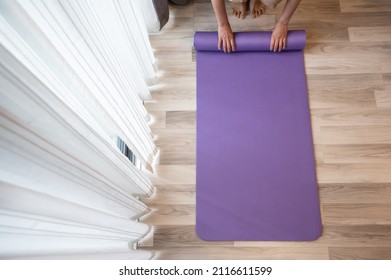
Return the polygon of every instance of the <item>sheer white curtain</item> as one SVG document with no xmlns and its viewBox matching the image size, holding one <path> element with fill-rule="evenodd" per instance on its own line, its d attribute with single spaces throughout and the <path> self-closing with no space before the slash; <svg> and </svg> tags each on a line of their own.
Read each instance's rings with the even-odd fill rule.
<svg viewBox="0 0 391 280">
<path fill-rule="evenodd" d="M 89 259 L 101 259 L 152 258 L 152 252 L 135 250 L 137 241 L 150 232 L 149 226 L 137 222 L 138 218 L 148 212 L 147 208 L 137 197 L 152 195 L 153 187 L 143 167 L 152 164 L 156 156 L 156 149 L 148 123 L 148 115 L 142 104 L 142 99 L 149 99 L 148 85 L 155 81 L 154 60 L 143 20 L 137 1 L 120 0 L 0 0 L 0 220 L 0 258 Z M 117 147 L 117 139 L 122 139 L 140 162 L 143 168 L 137 168 Z"/>
<path fill-rule="evenodd" d="M 139 2 L 141 6 L 141 9 L 143 13 L 143 17 L 144 17 L 148 32 L 153 33 L 158 32 L 160 29 L 160 22 L 154 5 L 153 0 L 144 0 Z"/>
</svg>

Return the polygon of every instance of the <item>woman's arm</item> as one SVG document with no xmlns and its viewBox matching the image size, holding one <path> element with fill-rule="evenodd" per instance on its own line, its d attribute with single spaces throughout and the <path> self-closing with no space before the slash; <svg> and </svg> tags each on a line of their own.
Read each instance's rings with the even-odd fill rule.
<svg viewBox="0 0 391 280">
<path fill-rule="evenodd" d="M 223 0 L 211 0 L 216 17 L 218 25 L 218 47 L 220 50 L 222 46 L 224 51 L 224 52 L 228 52 L 235 51 L 235 46 L 234 35 L 231 28 L 228 18 L 225 5 L 225 1 Z"/>
<path fill-rule="evenodd" d="M 301 0 L 287 0 L 282 12 L 277 22 L 272 34 L 270 46 L 270 50 L 275 52 L 277 51 L 281 52 L 280 51 L 286 48 L 287 34 L 288 28 L 288 24 L 291 18 L 299 4 Z"/>
</svg>

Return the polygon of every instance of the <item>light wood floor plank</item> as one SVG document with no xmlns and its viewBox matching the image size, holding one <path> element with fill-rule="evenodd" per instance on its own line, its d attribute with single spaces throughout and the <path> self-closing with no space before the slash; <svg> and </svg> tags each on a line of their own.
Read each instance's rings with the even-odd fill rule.
<svg viewBox="0 0 391 280">
<path fill-rule="evenodd" d="M 160 204 L 166 204 L 170 205 L 179 204 L 191 204 L 195 205 L 195 192 L 194 190 L 190 191 L 178 191 L 177 189 L 173 191 L 169 190 L 164 190 L 163 191 L 161 187 L 158 187 L 157 190 L 153 196 L 147 199 L 143 199 L 142 201 L 147 204 L 149 205 Z"/>
<path fill-rule="evenodd" d="M 330 259 L 335 260 L 347 260 L 345 259 L 352 260 L 391 260 L 391 247 L 376 248 L 348 247 L 332 247 L 329 249 L 330 255 Z"/>
<path fill-rule="evenodd" d="M 383 73 L 391 73 L 391 59 L 387 60 L 386 58 L 386 60 L 382 60 L 380 63 L 381 65 L 381 69 Z"/>
<path fill-rule="evenodd" d="M 323 204 L 322 210 L 323 210 L 324 223 L 328 225 L 391 225 L 391 204 L 366 204 Z"/>
<path fill-rule="evenodd" d="M 349 0 L 339 0 L 341 9 L 341 12 L 360 12 L 365 13 L 382 12 L 386 11 L 391 12 L 391 5 L 390 1 L 386 0 L 357 0 L 353 1 Z"/>
<path fill-rule="evenodd" d="M 152 224 L 156 226 L 159 225 L 195 225 L 195 205 L 183 204 L 170 205 L 162 204 L 155 204 L 150 207 L 151 211 L 149 214 L 141 218 L 139 221 Z"/>
<path fill-rule="evenodd" d="M 391 45 L 383 42 L 356 42 L 348 44 L 344 42 L 336 42 L 332 43 L 307 43 L 306 47 L 304 51 L 306 57 L 310 54 L 311 58 L 315 58 L 318 56 L 327 56 L 335 58 L 338 58 L 342 60 L 347 58 L 351 59 L 352 58 L 359 60 L 364 57 L 365 58 L 379 59 L 382 61 L 386 61 L 391 55 Z"/>
<path fill-rule="evenodd" d="M 383 79 L 384 85 L 387 87 L 385 88 L 390 88 L 391 86 L 391 73 L 383 73 Z"/>
<path fill-rule="evenodd" d="M 391 164 L 391 144 L 361 144 L 357 145 L 347 144 L 340 145 L 318 145 L 322 152 L 323 163 L 386 163 Z"/>
<path fill-rule="evenodd" d="M 310 92 L 309 100 L 311 108 L 351 108 L 353 107 L 358 108 L 376 108 L 376 101 L 374 91 L 369 89 L 351 90 L 339 89 L 339 90 L 319 88 L 310 84 L 308 85 L 311 87 Z M 327 78 L 325 78 L 325 83 L 327 83 Z"/>
<path fill-rule="evenodd" d="M 317 166 L 317 176 L 319 184 L 330 183 L 387 183 L 391 182 L 391 164 L 377 163 L 357 163 L 341 164 L 343 163 L 333 164 L 319 163 Z"/>
<path fill-rule="evenodd" d="M 307 79 L 309 94 L 310 108 L 329 108 L 376 107 L 376 103 L 374 91 L 384 89 L 383 81 L 384 79 L 384 74 L 347 74 L 345 75 L 307 75 Z"/>
<path fill-rule="evenodd" d="M 359 108 L 355 107 L 353 108 L 329 108 L 325 109 L 319 108 L 315 108 L 311 110 L 311 114 L 314 120 L 318 126 L 357 126 L 369 125 L 367 126 L 376 125 L 391 125 L 391 110 L 388 108 Z M 376 104 L 378 104 L 378 99 L 376 99 Z M 376 91 L 375 93 L 375 99 L 376 97 Z"/>
<path fill-rule="evenodd" d="M 174 111 L 185 110 L 192 111 L 196 110 L 196 104 L 194 100 L 188 99 L 180 100 L 182 99 L 176 99 L 174 100 L 158 100 L 152 101 L 145 103 L 145 106 L 148 111 Z"/>
<path fill-rule="evenodd" d="M 156 184 L 155 186 L 159 188 L 159 191 L 174 192 L 195 192 L 195 185 L 193 184 L 173 185 L 169 184 L 170 185 L 162 185 Z"/>
<path fill-rule="evenodd" d="M 175 185 L 191 184 L 195 184 L 195 165 L 157 165 L 154 170 L 155 174 L 151 178 L 152 184 L 161 185 L 166 185 L 170 184 Z"/>
<path fill-rule="evenodd" d="M 160 158 L 159 163 L 165 165 L 195 165 L 196 163 L 196 156 L 194 152 L 195 146 L 190 146 L 169 147 L 166 146 L 158 148 L 160 149 Z"/>
<path fill-rule="evenodd" d="M 308 14 L 320 14 L 322 15 L 327 14 L 325 15 L 340 13 L 339 0 L 317 0 L 316 5 L 313 4 L 315 3 L 311 0 L 302 0 L 295 13 L 299 18 L 299 16 L 304 14 L 308 16 Z M 282 9 L 282 5 L 279 7 L 277 7 L 277 11 L 280 11 Z"/>
<path fill-rule="evenodd" d="M 370 183 L 362 184 L 364 183 L 352 183 L 340 184 L 335 183 L 335 184 L 319 184 L 320 196 L 323 204 L 347 204 L 351 203 L 358 204 L 391 204 L 391 183 L 370 184 Z"/>
<path fill-rule="evenodd" d="M 187 83 L 180 81 L 174 85 L 165 83 L 160 80 L 159 85 L 153 86 L 152 93 L 153 100 L 157 101 L 164 100 L 186 100 L 191 101 L 195 103 L 196 94 L 195 91 L 195 86 L 194 88 Z"/>
<path fill-rule="evenodd" d="M 350 126 L 322 126 L 321 129 L 322 144 L 391 144 L 391 125 L 356 126 Z"/>
<path fill-rule="evenodd" d="M 192 49 L 194 41 L 193 38 L 194 34 L 187 32 L 180 32 L 170 33 L 166 32 L 162 38 L 161 35 L 163 34 L 158 33 L 149 36 L 154 53 L 158 63 L 165 61 L 165 54 L 168 53 L 174 54 L 179 53 L 188 52 Z M 178 42 L 179 41 L 182 43 L 178 44 Z"/>
<path fill-rule="evenodd" d="M 346 27 L 365 28 L 369 27 L 370 28 L 382 26 L 382 27 L 391 25 L 390 12 L 384 11 L 380 11 L 382 12 L 370 13 L 355 12 L 343 13 L 337 13 L 330 15 L 330 19 L 345 25 Z"/>
<path fill-rule="evenodd" d="M 384 75 L 379 74 L 367 73 L 359 73 L 361 74 L 333 75 L 316 75 L 308 74 L 307 77 L 309 88 L 309 90 L 318 91 L 325 91 L 325 92 L 333 90 L 338 92 L 342 94 L 349 92 L 370 92 L 374 90 L 380 90 L 384 88 L 382 84 L 384 79 Z M 355 102 L 353 97 L 352 103 Z"/>
<path fill-rule="evenodd" d="M 387 87 L 386 90 L 381 90 L 375 91 L 375 94 L 376 104 L 378 108 L 388 108 L 388 110 L 391 110 L 391 87 Z"/>
<path fill-rule="evenodd" d="M 373 41 L 382 42 L 391 42 L 391 26 L 379 26 L 377 27 L 349 27 L 348 29 L 349 33 L 349 37 L 352 42 L 375 42 Z"/>
<path fill-rule="evenodd" d="M 356 57 L 347 58 L 343 59 L 339 58 L 335 58 L 325 55 L 307 55 L 305 61 L 308 74 L 359 74 L 364 72 L 369 73 L 382 73 L 384 65 L 377 59 L 374 60 L 372 57 L 364 57 L 358 61 Z"/>
<path fill-rule="evenodd" d="M 171 112 L 167 112 L 167 127 L 170 128 L 195 128 L 196 124 L 196 112 L 194 111 L 169 111 Z"/>
<path fill-rule="evenodd" d="M 182 129 L 178 128 L 171 129 L 170 127 L 165 129 L 155 129 L 154 131 L 156 140 L 155 141 L 160 150 L 160 164 L 165 165 L 194 165 L 196 162 L 196 156 L 195 152 L 196 146 L 196 133 L 195 128 Z"/>
</svg>

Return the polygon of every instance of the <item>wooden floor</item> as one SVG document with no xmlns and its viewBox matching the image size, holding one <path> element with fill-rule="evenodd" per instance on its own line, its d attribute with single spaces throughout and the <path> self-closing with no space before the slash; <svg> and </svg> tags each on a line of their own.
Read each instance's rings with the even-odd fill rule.
<svg viewBox="0 0 391 280">
<path fill-rule="evenodd" d="M 194 31 L 202 30 L 216 30 L 216 23 L 210 1 L 195 0 L 185 7 L 170 6 L 170 20 L 160 33 L 150 35 L 159 68 L 160 83 L 153 88 L 153 101 L 147 104 L 147 109 L 156 118 L 152 129 L 157 138 L 156 142 L 160 150 L 160 165 L 156 167 L 156 175 L 153 179 L 157 190 L 155 197 L 144 201 L 151 207 L 152 213 L 143 220 L 154 226 L 154 237 L 144 241 L 141 246 L 156 251 L 156 258 L 165 259 L 391 259 L 391 2 L 387 0 L 303 0 L 291 21 L 290 29 L 305 29 L 307 33 L 307 44 L 305 56 L 317 167 L 317 171 L 324 228 L 323 234 L 318 240 L 311 242 L 203 242 L 195 235 L 195 128 L 196 120 L 195 55 L 192 49 Z M 234 31 L 271 30 L 281 6 L 276 11 L 270 10 L 259 19 L 231 20 Z"/>
</svg>

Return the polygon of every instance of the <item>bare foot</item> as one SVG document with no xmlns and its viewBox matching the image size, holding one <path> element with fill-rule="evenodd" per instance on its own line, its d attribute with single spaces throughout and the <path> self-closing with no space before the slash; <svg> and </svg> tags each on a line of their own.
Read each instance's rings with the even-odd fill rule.
<svg viewBox="0 0 391 280">
<path fill-rule="evenodd" d="M 250 13 L 252 18 L 256 18 L 261 16 L 265 12 L 266 8 L 266 6 L 259 0 L 250 0 Z"/>
<path fill-rule="evenodd" d="M 246 2 L 231 2 L 231 4 L 232 14 L 236 17 L 240 19 L 244 19 L 246 15 Z"/>
</svg>

